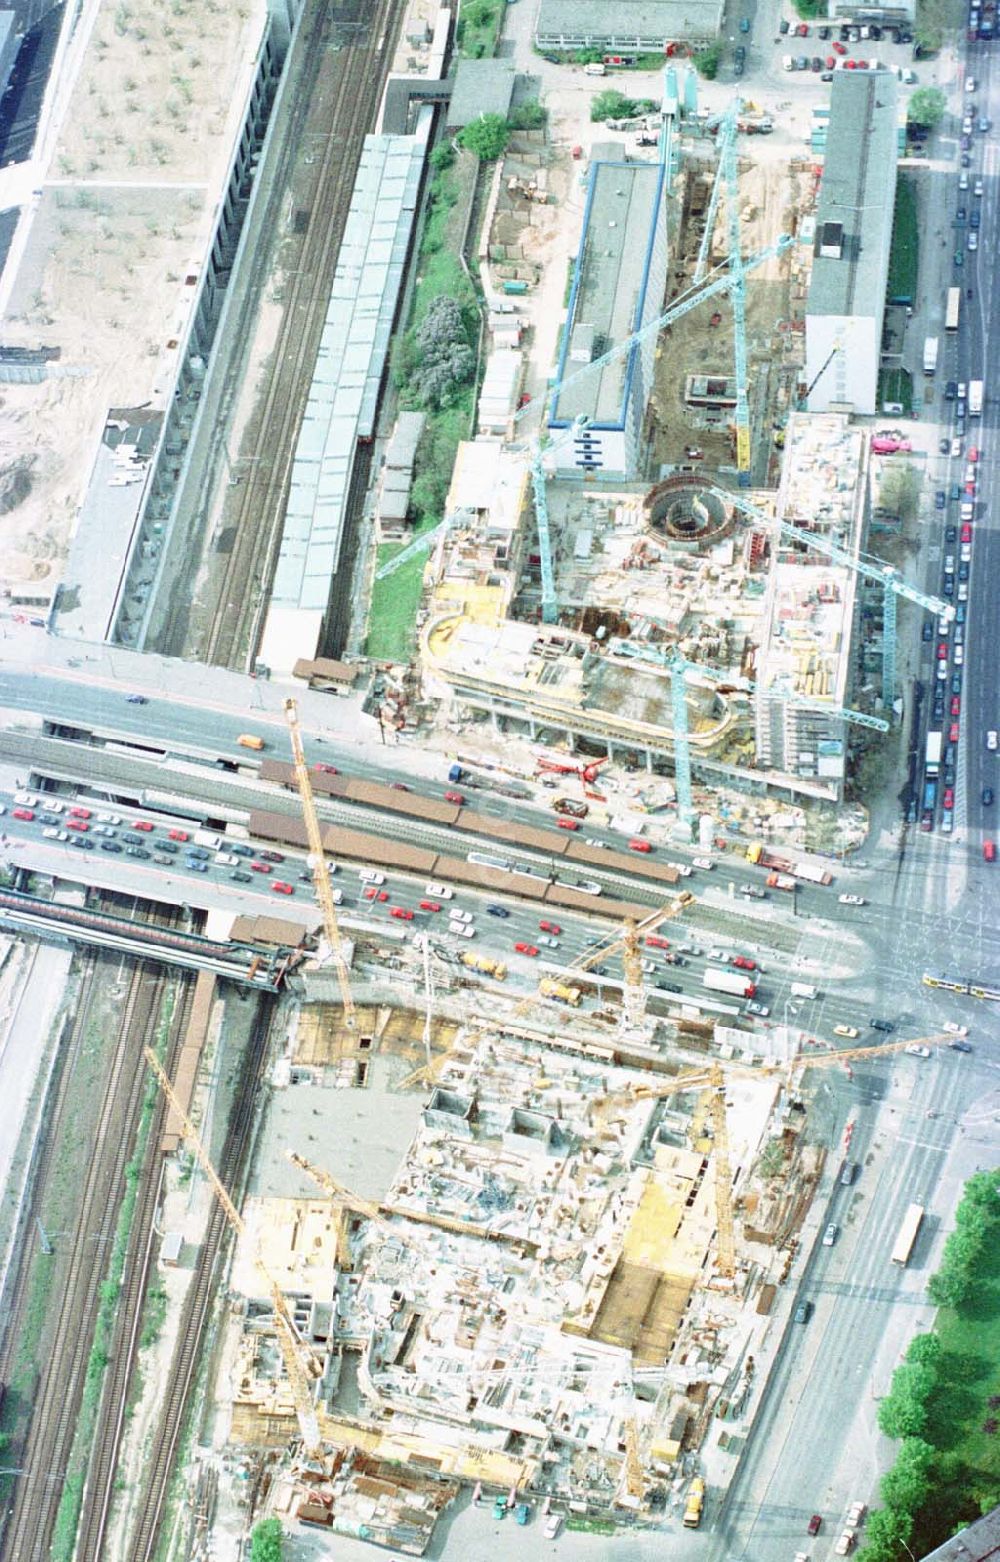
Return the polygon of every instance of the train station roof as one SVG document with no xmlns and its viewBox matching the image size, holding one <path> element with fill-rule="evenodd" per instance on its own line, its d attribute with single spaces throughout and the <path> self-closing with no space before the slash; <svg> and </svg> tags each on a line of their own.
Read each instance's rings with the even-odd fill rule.
<svg viewBox="0 0 1000 1562">
<path fill-rule="evenodd" d="M 341 244 L 313 376 L 296 449 L 273 590 L 262 639 L 261 660 L 276 672 L 290 672 L 299 656 L 314 657 L 338 568 L 358 443 L 373 438 L 378 399 L 416 211 L 430 117 L 428 110 L 415 136 L 371 135 L 366 138 Z"/>
</svg>

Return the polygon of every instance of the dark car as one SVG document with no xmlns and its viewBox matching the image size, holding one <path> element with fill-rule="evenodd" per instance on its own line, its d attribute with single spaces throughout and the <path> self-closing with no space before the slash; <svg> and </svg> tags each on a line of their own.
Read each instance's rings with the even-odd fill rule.
<svg viewBox="0 0 1000 1562">
<path fill-rule="evenodd" d="M 974 208 L 970 215 L 970 227 L 974 230 L 979 230 L 981 221 L 981 212 L 979 208 Z"/>
<path fill-rule="evenodd" d="M 86 837 L 80 836 L 73 836 L 70 841 L 71 845 L 77 848 L 92 850 L 94 847 L 94 842 Z"/>
<path fill-rule="evenodd" d="M 935 494 L 935 508 L 940 511 L 946 509 L 947 497 L 945 490 L 938 490 Z"/>
<path fill-rule="evenodd" d="M 145 859 L 149 859 L 152 853 L 140 846 L 128 846 L 126 849 L 126 854 L 134 858 Z"/>
<path fill-rule="evenodd" d="M 188 858 L 203 861 L 208 860 L 210 853 L 206 848 L 198 846 L 187 846 L 186 853 Z"/>
<path fill-rule="evenodd" d="M 852 1186 L 856 1178 L 859 1170 L 858 1163 L 850 1162 L 846 1162 L 842 1169 L 839 1180 L 842 1186 Z"/>
<path fill-rule="evenodd" d="M 957 537 L 957 528 L 954 524 L 947 526 L 945 533 L 945 538 L 946 542 L 954 542 Z"/>
<path fill-rule="evenodd" d="M 104 840 L 100 844 L 100 849 L 113 853 L 120 853 L 124 850 L 117 842 Z"/>
<path fill-rule="evenodd" d="M 821 72 L 823 68 L 823 60 L 818 56 L 812 58 L 811 63 L 811 68 L 812 72 L 817 73 Z"/>
<path fill-rule="evenodd" d="M 185 867 L 191 871 L 202 873 L 208 873 L 208 866 L 205 862 L 189 857 L 185 859 Z"/>
<path fill-rule="evenodd" d="M 737 78 L 742 76 L 745 70 L 746 56 L 746 49 L 742 46 L 738 46 L 734 53 L 734 74 Z"/>
<path fill-rule="evenodd" d="M 660 990 L 667 991 L 673 993 L 678 993 L 682 992 L 682 987 L 679 983 L 663 980 L 658 980 L 655 985 Z"/>
<path fill-rule="evenodd" d="M 147 702 L 147 697 L 139 694 L 134 694 L 127 696 L 127 703 L 138 705 L 145 705 Z"/>
<path fill-rule="evenodd" d="M 789 32 L 790 26 L 788 19 L 783 17 L 779 23 L 779 33 L 783 36 Z"/>
<path fill-rule="evenodd" d="M 957 380 L 947 380 L 944 394 L 946 400 L 951 401 L 957 399 Z M 948 441 L 944 441 L 942 445 L 942 450 L 946 452 L 948 447 Z"/>
<path fill-rule="evenodd" d="M 793 1317 L 795 1322 L 799 1324 L 804 1324 L 808 1322 L 814 1309 L 814 1304 L 809 1300 L 804 1300 L 799 1303 L 796 1308 Z"/>
<path fill-rule="evenodd" d="M 243 857 L 253 857 L 255 853 L 253 848 L 247 845 L 236 842 L 227 842 L 228 849 L 232 854 Z"/>
<path fill-rule="evenodd" d="M 504 919 L 508 918 L 510 914 L 508 909 L 500 905 L 489 904 L 486 908 L 487 913 L 493 916 Z"/>
<path fill-rule="evenodd" d="M 953 221 L 953 226 L 965 226 L 967 219 L 967 212 L 965 207 L 959 207 L 956 211 Z"/>
<path fill-rule="evenodd" d="M 949 1043 L 950 1049 L 962 1053 L 971 1053 L 973 1050 L 972 1046 L 966 1041 L 958 1039 Z"/>
<path fill-rule="evenodd" d="M 274 863 L 279 863 L 285 860 L 283 854 L 270 850 L 260 849 L 257 854 L 260 859 Z"/>
<path fill-rule="evenodd" d="M 881 1033 L 889 1034 L 893 1032 L 895 1028 L 894 1023 L 884 1019 L 871 1018 L 870 1022 L 871 1028 Z"/>
<path fill-rule="evenodd" d="M 229 876 L 232 881 L 243 883 L 250 883 L 252 877 L 250 874 L 240 870 L 234 870 Z"/>
<path fill-rule="evenodd" d="M 984 787 L 982 791 L 982 804 L 985 806 L 991 806 L 994 801 L 994 793 L 992 787 Z"/>
<path fill-rule="evenodd" d="M 822 1522 L 822 1517 L 818 1514 L 813 1514 L 810 1519 L 807 1526 L 807 1531 L 812 1537 L 819 1533 Z"/>
<path fill-rule="evenodd" d="M 825 25 L 818 28 L 818 37 L 823 40 L 828 40 L 831 36 L 832 31 L 831 27 Z"/>
</svg>

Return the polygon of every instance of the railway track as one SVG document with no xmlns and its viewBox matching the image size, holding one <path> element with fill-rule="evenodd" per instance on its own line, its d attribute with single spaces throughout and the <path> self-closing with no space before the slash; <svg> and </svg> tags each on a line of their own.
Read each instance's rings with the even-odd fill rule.
<svg viewBox="0 0 1000 1562">
<path fill-rule="evenodd" d="M 396 0 L 358 0 L 358 29 L 339 53 L 330 115 L 333 127 L 323 140 L 315 182 L 316 196 L 295 274 L 291 277 L 278 336 L 270 360 L 270 371 L 250 450 L 239 453 L 248 473 L 240 488 L 237 513 L 226 517 L 235 535 L 222 578 L 217 609 L 203 657 L 209 663 L 248 671 L 253 664 L 263 613 L 249 617 L 246 607 L 257 598 L 265 603 L 272 587 L 296 441 L 325 318 L 333 271 L 343 233 L 363 137 L 372 126 L 392 51 L 384 48 L 397 8 Z"/>
<path fill-rule="evenodd" d="M 163 1394 L 154 1436 L 144 1458 L 145 1486 L 136 1510 L 126 1556 L 129 1562 L 149 1562 L 155 1556 L 160 1523 L 169 1488 L 177 1447 L 183 1431 L 189 1393 L 198 1365 L 204 1331 L 219 1270 L 219 1258 L 228 1235 L 228 1224 L 217 1201 L 213 1201 L 209 1224 L 185 1303 L 170 1373 Z M 257 1099 L 266 1060 L 272 1001 L 260 999 L 244 1061 L 244 1066 L 231 1108 L 223 1152 L 216 1167 L 223 1182 L 237 1200 L 252 1143 Z"/>
<path fill-rule="evenodd" d="M 24 1473 L 16 1483 L 1 1553 L 13 1562 L 42 1562 L 49 1554 L 49 1544 L 70 1463 L 78 1413 L 84 1389 L 101 1301 L 101 1290 L 116 1231 L 126 1165 L 131 1155 L 148 1077 L 137 1036 L 144 1042 L 155 1042 L 163 996 L 173 978 L 140 967 L 133 976 L 122 1011 L 95 1138 L 87 1168 L 67 1258 L 67 1266 L 52 1337 L 46 1341 L 46 1358 L 33 1408 L 30 1431 L 19 1460 Z M 68 1100 L 61 1112 L 68 1127 L 73 1107 Z"/>
</svg>

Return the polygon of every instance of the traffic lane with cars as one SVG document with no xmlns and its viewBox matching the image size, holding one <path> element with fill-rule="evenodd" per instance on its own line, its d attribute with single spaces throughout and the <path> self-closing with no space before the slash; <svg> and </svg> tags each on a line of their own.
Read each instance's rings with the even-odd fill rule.
<svg viewBox="0 0 1000 1562">
<path fill-rule="evenodd" d="M 889 1374 L 915 1325 L 913 1300 L 921 1294 L 931 1267 L 931 1241 L 940 1242 L 943 1225 L 931 1225 L 919 1240 L 910 1269 L 891 1264 L 891 1250 L 909 1203 L 921 1202 L 934 1209 L 934 1194 L 954 1131 L 953 1121 L 975 1097 L 976 1083 L 959 1055 L 945 1052 L 937 1063 L 907 1057 L 858 1069 L 852 1082 L 829 1070 L 826 1075 L 841 1123 L 852 1110 L 856 1120 L 849 1156 L 863 1165 L 859 1178 L 848 1188 L 834 1181 L 827 1206 L 813 1210 L 812 1252 L 800 1275 L 796 1297 L 814 1304 L 805 1324 L 789 1323 L 750 1440 L 722 1507 L 721 1532 L 726 1555 L 753 1556 L 757 1562 L 786 1562 L 790 1553 L 806 1548 L 810 1515 L 820 1513 L 823 1534 L 835 1541 L 850 1502 L 875 1498 L 871 1458 L 877 1397 L 886 1392 Z M 824 1248 L 821 1236 L 829 1220 L 840 1226 L 835 1244 Z M 832 1396 L 814 1391 L 817 1384 L 839 1383 L 845 1391 Z M 939 1118 L 928 1119 L 927 1112 L 941 1108 Z"/>
</svg>

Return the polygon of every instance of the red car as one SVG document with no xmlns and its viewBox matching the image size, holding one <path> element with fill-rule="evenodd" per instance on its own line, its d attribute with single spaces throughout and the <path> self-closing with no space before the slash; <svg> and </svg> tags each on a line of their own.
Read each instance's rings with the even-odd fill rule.
<svg viewBox="0 0 1000 1562">
<path fill-rule="evenodd" d="M 967 522 L 962 525 L 960 536 L 961 543 L 971 543 L 972 539 L 972 524 Z"/>
<path fill-rule="evenodd" d="M 821 1516 L 817 1514 L 813 1514 L 810 1519 L 807 1526 L 807 1530 L 810 1535 L 814 1536 L 819 1533 L 822 1522 Z"/>
<path fill-rule="evenodd" d="M 966 456 L 967 461 L 973 464 L 977 463 L 980 457 L 980 451 L 978 447 L 973 446 L 968 449 Z"/>
<path fill-rule="evenodd" d="M 950 713 L 952 717 L 958 717 L 960 713 L 960 705 L 961 703 L 960 696 L 956 695 L 952 697 L 950 707 Z"/>
<path fill-rule="evenodd" d="M 559 935 L 562 931 L 561 925 L 548 920 L 540 920 L 539 927 L 541 931 L 554 935 Z"/>
<path fill-rule="evenodd" d="M 419 909 L 426 912 L 440 912 L 442 908 L 439 902 L 428 900 L 421 900 L 419 903 Z"/>
<path fill-rule="evenodd" d="M 363 893 L 363 898 L 370 901 L 386 902 L 389 897 L 388 892 L 383 890 L 379 890 L 374 886 L 368 886 Z"/>
<path fill-rule="evenodd" d="M 803 37 L 809 37 L 809 27 L 805 22 L 801 22 L 794 28 L 794 36 Z"/>
<path fill-rule="evenodd" d="M 390 785 L 391 789 L 398 790 L 404 792 L 409 792 L 410 790 L 409 786 L 400 782 L 392 782 Z"/>
<path fill-rule="evenodd" d="M 645 943 L 647 947 L 658 949 L 669 949 L 669 941 L 665 938 L 656 934 L 646 936 Z"/>
<path fill-rule="evenodd" d="M 338 775 L 339 771 L 337 767 L 324 763 L 315 763 L 313 769 L 317 772 L 325 774 Z"/>
<path fill-rule="evenodd" d="M 281 853 L 271 850 L 259 849 L 259 856 L 262 860 L 274 863 L 280 863 L 284 861 L 284 857 Z"/>
<path fill-rule="evenodd" d="M 390 915 L 393 919 L 408 921 L 413 919 L 414 915 L 413 911 L 407 908 L 393 906 L 390 910 Z"/>
<path fill-rule="evenodd" d="M 642 853 L 650 853 L 652 849 L 651 844 L 644 840 L 636 838 L 628 841 L 628 848 L 634 851 Z"/>
<path fill-rule="evenodd" d="M 152 832 L 155 826 L 150 822 L 143 820 L 136 820 L 131 823 L 131 828 L 137 831 L 144 832 Z"/>
<path fill-rule="evenodd" d="M 515 951 L 522 954 L 533 957 L 537 957 L 539 953 L 538 947 L 528 943 L 519 941 L 514 944 Z"/>
<path fill-rule="evenodd" d="M 88 820 L 93 816 L 90 809 L 80 806 L 72 806 L 68 811 L 69 816 L 82 819 Z"/>
<path fill-rule="evenodd" d="M 752 971 L 756 969 L 756 962 L 751 958 L 739 955 L 732 958 L 731 964 L 736 968 L 748 971 Z"/>
<path fill-rule="evenodd" d="M 272 891 L 286 895 L 293 895 L 295 892 L 292 885 L 282 881 L 273 881 L 271 885 Z"/>
<path fill-rule="evenodd" d="M 446 800 L 456 805 L 461 806 L 465 804 L 465 799 L 462 794 L 454 791 L 447 791 L 443 794 Z"/>
<path fill-rule="evenodd" d="M 827 70 L 831 70 L 835 69 L 837 61 L 836 56 L 832 55 L 826 58 L 825 63 L 825 67 Z"/>
<path fill-rule="evenodd" d="M 947 642 L 940 642 L 937 649 L 937 660 L 947 660 L 949 648 Z"/>
<path fill-rule="evenodd" d="M 579 822 L 571 818 L 560 818 L 557 822 L 559 828 L 571 831 L 575 831 L 579 829 Z"/>
<path fill-rule="evenodd" d="M 945 810 L 949 810 L 953 809 L 954 803 L 954 789 L 951 787 L 944 789 L 942 805 Z"/>
<path fill-rule="evenodd" d="M 250 866 L 251 870 L 263 874 L 270 874 L 272 871 L 270 864 L 257 861 L 251 861 Z"/>
<path fill-rule="evenodd" d="M 983 845 L 983 856 L 985 861 L 992 862 L 995 860 L 996 852 L 995 842 L 987 841 Z"/>
<path fill-rule="evenodd" d="M 171 841 L 186 842 L 190 839 L 189 833 L 180 829 L 174 828 L 169 830 L 168 836 Z"/>
<path fill-rule="evenodd" d="M 951 743 L 957 743 L 959 739 L 959 722 L 952 722 L 949 729 L 948 742 Z"/>
<path fill-rule="evenodd" d="M 67 817 L 65 823 L 67 829 L 86 833 L 89 829 L 89 824 L 85 821 L 81 819 L 73 817 Z"/>
<path fill-rule="evenodd" d="M 832 48 L 837 55 L 843 56 L 847 54 L 847 46 L 842 42 L 834 40 L 832 44 Z"/>
<path fill-rule="evenodd" d="M 975 497 L 976 493 L 976 480 L 970 480 L 965 483 L 964 488 L 965 494 L 971 497 Z"/>
<path fill-rule="evenodd" d="M 12 812 L 12 817 L 24 821 L 29 821 L 33 820 L 35 816 L 32 810 L 24 808 L 15 808 Z"/>
</svg>

